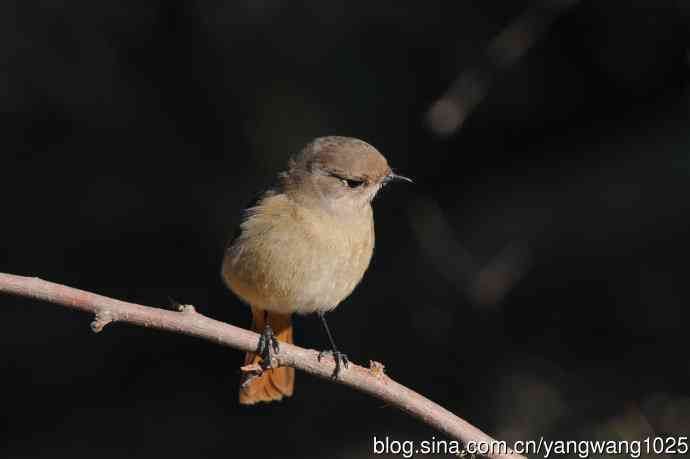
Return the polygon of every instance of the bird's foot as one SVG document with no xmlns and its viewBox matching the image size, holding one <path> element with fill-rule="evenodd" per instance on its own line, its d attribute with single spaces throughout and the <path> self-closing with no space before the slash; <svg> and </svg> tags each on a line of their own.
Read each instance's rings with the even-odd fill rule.
<svg viewBox="0 0 690 459">
<path fill-rule="evenodd" d="M 261 368 L 266 369 L 272 367 L 272 358 L 274 353 L 278 353 L 280 349 L 279 343 L 273 332 L 271 325 L 266 325 L 260 337 L 255 353 L 261 357 Z"/>
<path fill-rule="evenodd" d="M 332 374 L 332 378 L 337 379 L 341 371 L 341 365 L 348 369 L 350 363 L 347 355 L 336 350 L 329 350 L 327 351 L 320 351 L 318 355 L 317 359 L 319 363 L 324 355 L 330 355 L 333 359 L 335 363 L 335 367 Z"/>
</svg>

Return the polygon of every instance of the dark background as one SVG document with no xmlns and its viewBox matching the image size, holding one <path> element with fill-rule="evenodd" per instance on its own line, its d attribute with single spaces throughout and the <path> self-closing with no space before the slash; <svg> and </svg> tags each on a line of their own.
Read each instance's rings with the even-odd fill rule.
<svg viewBox="0 0 690 459">
<path fill-rule="evenodd" d="M 530 2 L 487 0 L 445 2 L 223 1 L 105 2 L 6 1 L 0 5 L 2 125 L 0 175 L 0 271 L 40 277 L 138 303 L 166 306 L 170 296 L 222 321 L 248 326 L 249 312 L 220 284 L 219 269 L 224 244 L 238 222 L 240 210 L 304 143 L 315 136 L 333 134 L 361 137 L 381 149 L 398 172 L 415 178 L 414 186 L 390 186 L 376 201 L 377 249 L 365 281 L 329 318 L 336 339 L 354 362 L 382 361 L 389 375 L 502 439 L 630 439 L 690 432 L 690 364 L 687 357 L 690 142 L 690 5 L 683 1 L 589 1 L 564 10 L 515 64 L 479 73 L 491 81 L 485 96 L 460 129 L 450 135 L 436 135 L 425 117 L 429 108 L 466 69 L 486 68 L 489 42 L 528 9 Z M 423 440 L 439 434 L 395 409 L 354 391 L 299 373 L 293 399 L 270 405 L 241 408 L 236 401 L 241 353 L 187 337 L 116 324 L 93 336 L 87 315 L 24 299 L 1 297 L 0 456 L 9 458 L 232 457 L 370 457 L 373 436 Z M 297 344 L 325 348 L 326 340 L 315 316 L 296 319 Z"/>
</svg>

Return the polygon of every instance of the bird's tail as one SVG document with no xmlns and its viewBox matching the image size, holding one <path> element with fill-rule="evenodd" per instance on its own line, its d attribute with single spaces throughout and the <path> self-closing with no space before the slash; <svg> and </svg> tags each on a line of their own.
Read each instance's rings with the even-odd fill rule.
<svg viewBox="0 0 690 459">
<path fill-rule="evenodd" d="M 259 402 L 267 402 L 280 400 L 293 394 L 295 373 L 292 367 L 279 367 L 265 370 L 260 376 L 250 375 L 243 376 L 240 386 L 239 397 L 240 404 L 250 405 Z M 252 307 L 252 330 L 262 334 L 267 320 L 272 329 L 276 338 L 281 342 L 293 343 L 293 330 L 291 322 L 291 315 L 279 314 Z M 245 357 L 245 365 L 258 364 L 262 361 L 261 357 L 253 353 L 247 353 Z"/>
</svg>

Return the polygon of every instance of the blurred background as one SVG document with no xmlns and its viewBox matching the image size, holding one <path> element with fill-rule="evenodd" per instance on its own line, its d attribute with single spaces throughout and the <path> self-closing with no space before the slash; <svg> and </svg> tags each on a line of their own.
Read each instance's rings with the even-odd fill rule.
<svg viewBox="0 0 690 459">
<path fill-rule="evenodd" d="M 361 137 L 380 149 L 399 173 L 415 178 L 414 186 L 389 186 L 375 202 L 378 247 L 364 283 L 328 318 L 338 344 L 354 362 L 382 361 L 388 374 L 501 439 L 631 439 L 690 432 L 690 366 L 687 355 L 690 158 L 690 3 L 683 1 L 547 1 L 363 2 L 259 0 L 138 2 L 24 1 L 0 3 L 0 87 L 3 133 L 1 140 L 0 272 L 31 275 L 142 304 L 169 307 L 168 297 L 195 305 L 204 315 L 248 327 L 249 311 L 222 286 L 218 272 L 225 242 L 233 233 L 243 207 L 284 166 L 289 155 L 315 136 L 334 134 Z M 295 396 L 283 403 L 243 408 L 236 401 L 242 353 L 186 337 L 114 323 L 97 336 L 89 330 L 90 316 L 24 299 L 2 297 L 0 456 L 9 458 L 232 457 L 358 458 L 372 456 L 372 436 L 424 440 L 442 436 L 394 408 L 349 389 L 298 373 Z M 297 344 L 320 350 L 328 343 L 315 316 L 295 320 Z"/>
</svg>

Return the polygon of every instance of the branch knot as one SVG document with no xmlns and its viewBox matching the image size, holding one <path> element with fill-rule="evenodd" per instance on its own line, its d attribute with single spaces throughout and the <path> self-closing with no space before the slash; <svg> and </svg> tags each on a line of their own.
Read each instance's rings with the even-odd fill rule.
<svg viewBox="0 0 690 459">
<path fill-rule="evenodd" d="M 91 328 L 94 333 L 98 333 L 102 331 L 105 326 L 114 320 L 112 314 L 108 311 L 98 311 L 95 316 L 94 320 L 90 324 Z"/>
<path fill-rule="evenodd" d="M 177 306 L 177 310 L 182 313 L 187 314 L 195 314 L 196 310 L 194 306 L 190 304 L 178 304 Z"/>
</svg>

